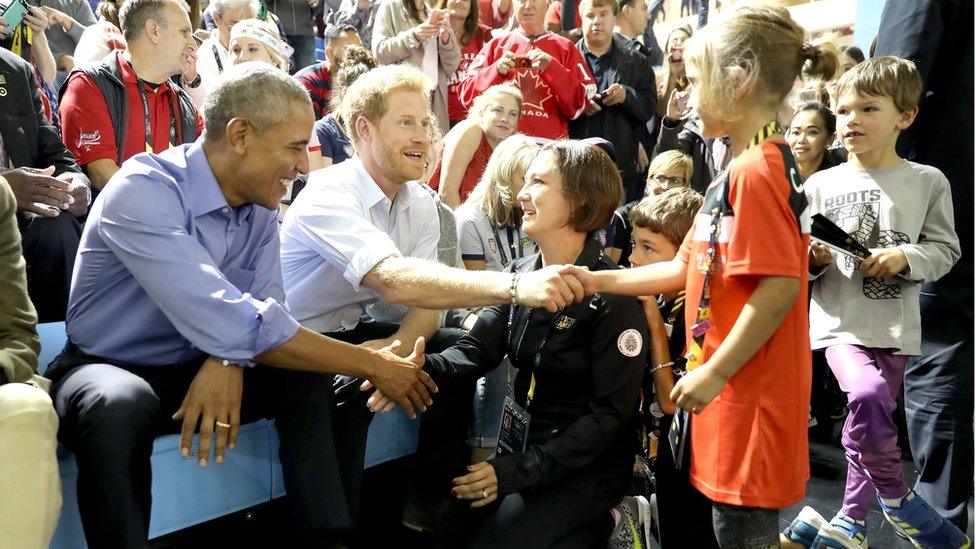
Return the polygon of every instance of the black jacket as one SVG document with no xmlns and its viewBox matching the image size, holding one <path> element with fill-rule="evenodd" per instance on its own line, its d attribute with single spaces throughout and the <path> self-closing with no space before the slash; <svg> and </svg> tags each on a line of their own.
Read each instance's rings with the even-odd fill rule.
<svg viewBox="0 0 976 549">
<path fill-rule="evenodd" d="M 690 156 L 693 161 L 693 172 L 690 186 L 694 190 L 703 194 L 717 173 L 712 154 L 713 139 L 703 137 L 696 118 L 691 118 L 685 121 L 679 121 L 676 125 L 665 117 L 662 122 L 658 136 L 658 140 L 653 152 L 652 158 L 665 151 L 676 150 Z"/>
<path fill-rule="evenodd" d="M 64 145 L 56 129 L 45 119 L 43 105 L 31 65 L 6 49 L 0 49 L 0 76 L 3 80 L 0 85 L 0 135 L 3 139 L 3 146 L 13 167 L 45 168 L 54 165 L 56 176 L 66 172 L 81 172 L 74 159 Z"/>
<path fill-rule="evenodd" d="M 591 116 L 581 116 L 569 123 L 570 136 L 575 139 L 600 136 L 613 144 L 618 167 L 621 171 L 625 186 L 641 184 L 640 189 L 642 194 L 643 188 L 637 167 L 637 147 L 646 131 L 646 124 L 653 114 L 656 101 L 656 88 L 654 72 L 648 59 L 634 51 L 626 39 L 614 33 L 608 80 L 608 84 L 618 83 L 626 89 L 626 98 L 624 102 L 604 109 Z M 576 45 L 585 58 L 585 44 L 581 39 Z M 628 194 L 628 201 L 635 199 Z M 602 132 L 599 122 L 602 118 Z"/>
<path fill-rule="evenodd" d="M 425 369 L 438 384 L 449 385 L 454 378 L 477 378 L 497 367 L 507 353 L 517 372 L 513 382 L 515 401 L 525 407 L 532 373 L 536 378 L 535 397 L 526 409 L 531 415 L 527 451 L 492 460 L 501 496 L 538 486 L 564 482 L 590 497 L 621 497 L 626 490 L 639 442 L 637 411 L 640 385 L 649 336 L 640 304 L 633 298 L 597 294 L 552 315 L 544 309 L 515 308 L 513 328 L 508 328 L 510 305 L 484 308 L 472 330 L 450 349 L 426 357 Z M 589 239 L 575 264 L 598 270 L 617 268 L 594 239 Z M 541 255 L 537 254 L 514 262 L 509 268 L 525 273 L 541 268 Z"/>
</svg>

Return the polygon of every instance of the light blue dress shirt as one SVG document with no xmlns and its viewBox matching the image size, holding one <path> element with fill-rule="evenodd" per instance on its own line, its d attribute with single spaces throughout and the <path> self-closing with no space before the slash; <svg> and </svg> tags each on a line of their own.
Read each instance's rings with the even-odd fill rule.
<svg viewBox="0 0 976 549">
<path fill-rule="evenodd" d="M 299 326 L 284 306 L 276 212 L 252 204 L 230 208 L 214 176 L 200 141 L 155 154 L 140 154 L 125 162 L 94 203 L 83 233 L 73 273 L 67 318 L 67 336 L 85 353 L 128 365 L 172 365 L 207 355 L 250 366 L 255 355 L 278 346 L 294 336 Z"/>
</svg>

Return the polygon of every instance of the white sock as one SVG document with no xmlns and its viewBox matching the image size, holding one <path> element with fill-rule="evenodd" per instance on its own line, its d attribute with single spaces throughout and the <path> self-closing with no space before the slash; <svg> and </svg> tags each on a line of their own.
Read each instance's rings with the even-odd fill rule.
<svg viewBox="0 0 976 549">
<path fill-rule="evenodd" d="M 881 501 L 889 508 L 900 508 L 903 501 L 910 498 L 911 492 L 910 492 L 904 496 L 898 498 L 892 499 L 880 497 Z"/>
</svg>

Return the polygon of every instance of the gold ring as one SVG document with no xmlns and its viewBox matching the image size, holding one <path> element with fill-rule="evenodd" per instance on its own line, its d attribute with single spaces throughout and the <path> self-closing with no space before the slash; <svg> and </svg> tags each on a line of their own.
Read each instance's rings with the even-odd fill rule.
<svg viewBox="0 0 976 549">
<path fill-rule="evenodd" d="M 216 421 L 215 424 L 218 429 L 222 429 L 229 430 L 231 426 L 227 423 L 219 422 L 221 421 Z"/>
<path fill-rule="evenodd" d="M 482 494 L 482 499 L 486 499 L 488 496 L 487 489 L 483 489 Z"/>
</svg>

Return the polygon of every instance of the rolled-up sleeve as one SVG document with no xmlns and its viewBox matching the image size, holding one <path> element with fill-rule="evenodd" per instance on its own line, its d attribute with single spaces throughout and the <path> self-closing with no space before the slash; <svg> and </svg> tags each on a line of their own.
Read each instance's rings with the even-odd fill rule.
<svg viewBox="0 0 976 549">
<path fill-rule="evenodd" d="M 105 193 L 99 231 L 108 248 L 114 253 L 181 335 L 199 349 L 213 356 L 248 365 L 256 355 L 280 345 L 295 335 L 299 326 L 284 307 L 276 238 L 268 232 L 274 228 L 264 228 L 254 271 L 240 269 L 229 276 L 240 279 L 233 282 L 218 267 L 211 256 L 198 239 L 188 231 L 193 221 L 186 196 L 178 185 L 162 173 L 149 170 L 113 182 L 112 189 Z"/>
<path fill-rule="evenodd" d="M 369 216 L 349 193 L 327 191 L 316 197 L 314 203 L 304 204 L 301 215 L 294 217 L 294 234 L 301 243 L 322 257 L 337 270 L 342 272 L 343 278 L 360 291 L 362 279 L 381 261 L 389 256 L 401 256 L 399 249 L 390 237 L 371 223 Z"/>
</svg>

